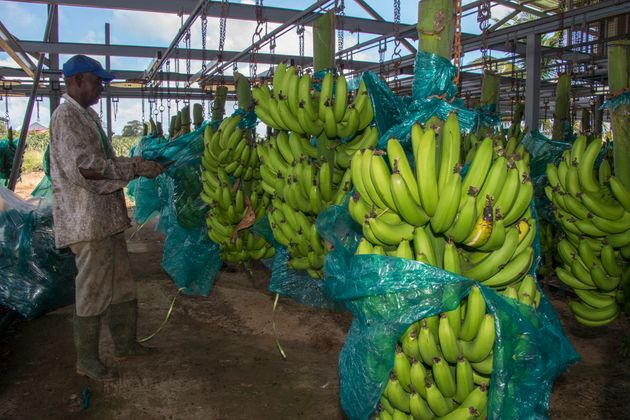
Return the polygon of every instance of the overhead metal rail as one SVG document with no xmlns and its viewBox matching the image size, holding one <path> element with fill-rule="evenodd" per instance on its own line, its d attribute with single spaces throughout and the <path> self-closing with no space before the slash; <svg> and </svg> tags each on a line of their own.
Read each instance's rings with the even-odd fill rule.
<svg viewBox="0 0 630 420">
<path fill-rule="evenodd" d="M 164 53 L 160 53 L 156 60 L 145 73 L 142 78 L 145 82 L 149 83 L 153 81 L 154 77 L 161 68 L 163 64 L 169 57 L 172 52 L 179 44 L 182 39 L 189 30 L 204 7 L 208 5 L 208 0 L 199 0 L 197 4 L 181 27 L 169 46 Z"/>
</svg>

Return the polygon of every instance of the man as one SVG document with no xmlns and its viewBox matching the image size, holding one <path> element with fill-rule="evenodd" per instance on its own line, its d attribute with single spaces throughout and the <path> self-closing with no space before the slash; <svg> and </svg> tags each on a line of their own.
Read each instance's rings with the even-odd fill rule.
<svg viewBox="0 0 630 420">
<path fill-rule="evenodd" d="M 98 102 L 105 82 L 112 81 L 113 75 L 105 71 L 97 60 L 78 54 L 62 65 L 67 92 L 64 96 L 65 101 L 54 112 L 51 119 L 50 167 L 53 189 L 53 211 L 55 239 L 57 248 L 70 247 L 75 256 L 78 273 L 76 279 L 76 309 L 73 321 L 74 338 L 77 355 L 76 372 L 96 380 L 111 380 L 116 377 L 99 359 L 100 319 L 109 308 L 109 326 L 114 343 L 116 357 L 124 357 L 146 353 L 149 349 L 139 345 L 136 340 L 137 305 L 135 281 L 131 273 L 124 232 L 130 225 L 123 190 L 129 181 L 139 176 L 153 178 L 161 174 L 162 168 L 158 163 L 136 158 L 118 157 L 102 129 L 98 115 L 90 107 Z"/>
</svg>

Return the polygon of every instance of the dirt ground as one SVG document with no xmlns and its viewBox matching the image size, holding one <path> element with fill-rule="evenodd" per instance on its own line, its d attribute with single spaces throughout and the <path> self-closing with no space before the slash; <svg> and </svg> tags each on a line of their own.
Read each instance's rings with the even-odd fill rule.
<svg viewBox="0 0 630 420">
<path fill-rule="evenodd" d="M 75 375 L 71 325 L 73 307 L 69 306 L 32 321 L 15 321 L 0 337 L 0 419 L 223 419 L 341 419 L 337 368 L 338 356 L 351 321 L 349 314 L 303 307 L 283 298 L 276 314 L 277 337 L 288 357 L 285 361 L 278 352 L 272 325 L 273 295 L 267 292 L 269 270 L 258 268 L 252 273 L 222 271 L 209 298 L 178 295 L 171 317 L 162 331 L 147 344 L 159 349 L 158 354 L 121 362 L 113 362 L 111 339 L 104 328 L 102 334 L 102 357 L 107 364 L 115 366 L 120 376 L 117 381 L 103 385 Z M 630 364 L 619 355 L 619 342 L 629 329 L 627 323 L 621 320 L 608 327 L 593 330 L 582 327 L 573 320 L 563 297 L 549 294 L 570 339 L 583 359 L 556 381 L 550 404 L 550 418 L 555 419 L 630 419 Z M 128 242 L 139 289 L 139 335 L 143 337 L 153 332 L 160 326 L 177 291 L 174 284 L 160 267 L 162 239 L 148 224 Z"/>
<path fill-rule="evenodd" d="M 44 175 L 44 171 L 37 171 L 35 172 L 23 173 L 18 180 L 15 191 L 17 195 L 24 199 L 28 198 L 33 190 L 41 180 Z"/>
</svg>

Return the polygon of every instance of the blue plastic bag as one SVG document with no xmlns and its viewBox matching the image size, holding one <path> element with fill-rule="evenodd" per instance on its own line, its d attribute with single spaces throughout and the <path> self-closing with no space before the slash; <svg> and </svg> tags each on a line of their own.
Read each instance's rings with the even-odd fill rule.
<svg viewBox="0 0 630 420">
<path fill-rule="evenodd" d="M 350 419 L 366 419 L 374 413 L 393 366 L 396 342 L 410 324 L 420 319 L 455 308 L 468 293 L 474 282 L 438 268 L 410 260 L 376 255 L 353 255 L 361 237 L 361 228 L 349 217 L 346 208 L 335 206 L 322 213 L 318 219 L 318 228 L 323 237 L 335 247 L 327 256 L 325 264 L 327 290 L 332 297 L 346 306 L 354 318 L 339 359 L 340 389 L 341 405 Z M 549 398 L 554 379 L 579 357 L 564 334 L 556 314 L 544 295 L 537 311 L 482 286 L 482 290 L 490 312 L 495 315 L 496 337 L 494 352 L 494 364 L 489 393 L 489 419 L 514 419 L 547 418 Z"/>
</svg>

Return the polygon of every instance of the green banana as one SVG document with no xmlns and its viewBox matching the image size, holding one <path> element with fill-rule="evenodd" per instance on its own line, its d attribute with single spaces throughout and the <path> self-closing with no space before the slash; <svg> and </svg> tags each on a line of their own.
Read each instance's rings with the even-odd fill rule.
<svg viewBox="0 0 630 420">
<path fill-rule="evenodd" d="M 470 341 L 474 339 L 484 318 L 486 310 L 486 303 L 480 289 L 477 285 L 472 285 L 468 297 L 466 307 L 466 314 L 460 330 L 459 337 L 461 340 Z"/>
<path fill-rule="evenodd" d="M 455 378 L 448 363 L 444 360 L 438 357 L 433 359 L 432 373 L 434 382 L 444 397 L 453 397 L 456 392 L 456 385 Z"/>
<path fill-rule="evenodd" d="M 477 334 L 473 341 L 460 341 L 462 354 L 472 363 L 476 362 L 480 362 L 485 359 L 489 355 L 493 348 L 495 340 L 495 331 L 494 318 L 492 314 L 485 314 Z"/>
<path fill-rule="evenodd" d="M 470 363 L 463 355 L 459 355 L 457 360 L 456 371 L 456 392 L 454 396 L 454 400 L 460 403 L 470 394 L 474 388 L 473 371 Z"/>
<path fill-rule="evenodd" d="M 439 196 L 436 168 L 436 148 L 435 131 L 432 129 L 427 129 L 419 140 L 419 146 L 415 157 L 416 179 L 419 191 L 420 200 L 423 208 L 428 215 L 433 216 L 435 213 Z M 413 137 L 414 131 L 411 132 Z"/>
</svg>

